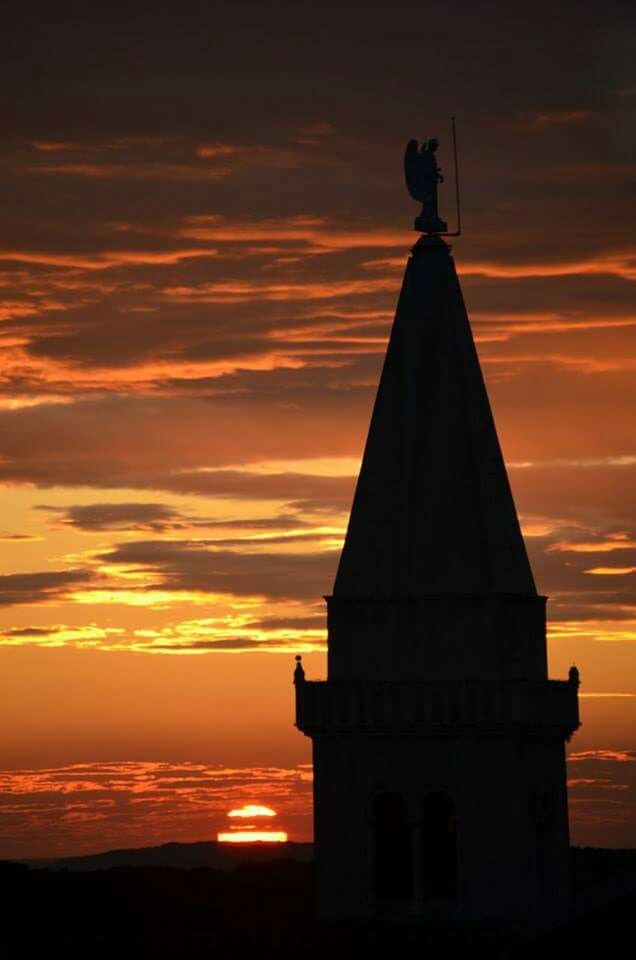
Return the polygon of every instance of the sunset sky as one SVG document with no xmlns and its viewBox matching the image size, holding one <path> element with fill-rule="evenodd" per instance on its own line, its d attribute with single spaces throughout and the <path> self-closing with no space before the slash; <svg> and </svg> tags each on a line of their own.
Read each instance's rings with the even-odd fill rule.
<svg viewBox="0 0 636 960">
<path fill-rule="evenodd" d="M 389 4 L 303 0 L 215 0 L 43 5 L 37 15 L 14 4 L 3 38 L 0 141 L 0 453 L 2 568 L 0 572 L 0 857 L 52 856 L 177 840 L 214 839 L 233 808 L 259 803 L 277 811 L 276 827 L 294 840 L 311 840 L 311 745 L 293 726 L 293 654 L 301 652 L 310 678 L 325 676 L 325 594 L 331 590 L 383 356 L 418 210 L 402 183 L 402 152 L 408 138 L 440 138 L 441 212 L 454 225 L 450 114 L 457 114 L 465 232 L 453 248 L 537 585 L 548 596 L 550 674 L 564 678 L 572 661 L 581 669 L 582 727 L 568 747 L 572 838 L 582 844 L 634 846 L 636 811 L 636 313 L 634 16 L 627 2 L 508 3 L 395 0 Z"/>
</svg>

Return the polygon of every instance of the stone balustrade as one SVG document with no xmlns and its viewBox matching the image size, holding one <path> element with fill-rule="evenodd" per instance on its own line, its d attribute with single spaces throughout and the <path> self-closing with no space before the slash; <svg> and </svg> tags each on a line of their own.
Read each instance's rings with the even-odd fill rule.
<svg viewBox="0 0 636 960">
<path fill-rule="evenodd" d="M 309 736 L 354 733 L 382 734 L 394 732 L 420 734 L 440 733 L 450 735 L 461 732 L 490 730 L 494 733 L 518 729 L 527 732 L 552 732 L 568 737 L 579 725 L 577 696 L 578 684 L 571 681 L 502 681 L 490 684 L 477 682 L 400 682 L 370 683 L 301 680 L 296 685 L 296 726 Z"/>
</svg>

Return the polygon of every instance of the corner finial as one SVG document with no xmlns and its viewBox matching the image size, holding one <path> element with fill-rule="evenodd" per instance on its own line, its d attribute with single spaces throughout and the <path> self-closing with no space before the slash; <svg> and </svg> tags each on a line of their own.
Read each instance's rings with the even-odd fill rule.
<svg viewBox="0 0 636 960">
<path fill-rule="evenodd" d="M 578 668 L 574 664 L 570 667 L 568 675 L 568 679 L 571 684 L 574 684 L 578 687 L 580 684 L 580 674 Z"/>
<path fill-rule="evenodd" d="M 305 674 L 304 669 L 302 665 L 302 656 L 296 654 L 295 658 L 296 664 L 294 672 L 293 679 L 294 684 L 304 683 L 305 679 Z"/>
</svg>

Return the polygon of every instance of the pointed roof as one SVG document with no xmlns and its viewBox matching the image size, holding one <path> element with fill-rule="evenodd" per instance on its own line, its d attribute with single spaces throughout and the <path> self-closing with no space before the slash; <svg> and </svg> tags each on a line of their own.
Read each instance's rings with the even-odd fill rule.
<svg viewBox="0 0 636 960">
<path fill-rule="evenodd" d="M 334 586 L 334 597 L 474 595 L 493 594 L 537 595 L 534 584 L 455 267 L 448 245 L 437 236 L 420 240 L 408 262 L 376 400 L 347 533 Z"/>
</svg>

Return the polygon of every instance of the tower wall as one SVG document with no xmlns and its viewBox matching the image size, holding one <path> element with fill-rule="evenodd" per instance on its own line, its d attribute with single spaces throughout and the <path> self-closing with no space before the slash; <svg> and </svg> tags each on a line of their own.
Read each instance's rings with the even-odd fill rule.
<svg viewBox="0 0 636 960">
<path fill-rule="evenodd" d="M 564 914 L 569 901 L 569 848 L 563 743 L 557 740 L 535 741 L 510 737 L 441 739 L 397 737 L 350 737 L 314 739 L 316 861 L 320 911 L 323 915 L 367 917 L 389 915 L 508 922 L 525 928 L 540 916 Z M 373 798 L 386 791 L 399 794 L 407 803 L 413 858 L 413 896 L 401 903 L 379 903 L 374 887 Z M 454 803 L 457 815 L 458 898 L 453 903 L 425 899 L 426 868 L 421 855 L 422 805 L 426 795 L 443 790 Z"/>
<path fill-rule="evenodd" d="M 331 680 L 407 680 L 412 678 L 450 680 L 507 679 L 539 680 L 547 678 L 545 598 L 536 596 L 474 596 L 467 597 L 455 596 L 396 598 L 388 597 L 362 598 L 328 597 L 328 673 Z"/>
</svg>

